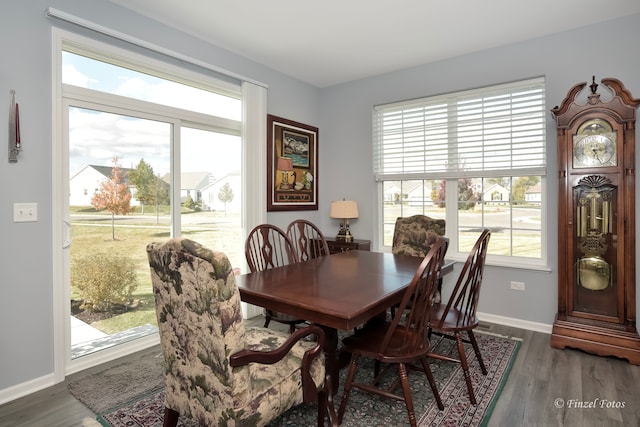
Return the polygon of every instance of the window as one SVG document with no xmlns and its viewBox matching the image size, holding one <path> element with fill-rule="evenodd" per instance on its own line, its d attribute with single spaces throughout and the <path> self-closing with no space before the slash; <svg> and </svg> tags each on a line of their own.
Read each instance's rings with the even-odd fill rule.
<svg viewBox="0 0 640 427">
<path fill-rule="evenodd" d="M 52 265 L 54 312 L 54 377 L 56 382 L 64 380 L 65 375 L 156 344 L 159 336 L 150 331 L 155 316 L 140 316 L 142 311 L 154 310 L 148 291 L 149 277 L 144 242 L 182 235 L 226 253 L 236 269 L 245 267 L 243 244 L 245 230 L 266 221 L 266 199 L 262 182 L 266 172 L 266 120 L 267 90 L 265 85 L 206 63 L 124 35 L 122 40 L 142 48 L 144 55 L 114 46 L 111 33 L 102 42 L 53 27 L 52 32 L 52 191 L 52 224 L 58 224 L 52 235 L 53 260 Z M 140 326 L 124 331 L 106 327 L 106 323 L 116 324 L 114 317 L 92 325 L 95 329 L 105 327 L 107 337 L 82 336 L 84 325 L 72 321 L 71 263 L 83 244 L 91 245 L 90 232 L 104 233 L 106 228 L 109 237 L 98 236 L 92 241 L 101 251 L 134 258 L 138 282 L 131 309 L 121 313 Z M 125 181 L 135 211 L 125 215 L 111 216 L 109 211 L 96 212 L 90 202 L 113 174 L 115 156 L 121 169 L 136 170 L 137 186 Z M 186 189 L 199 196 L 191 207 L 185 206 Z M 243 305 L 243 315 L 247 318 L 259 313 L 258 309 Z M 224 202 L 219 196 L 224 185 L 233 189 L 233 201 L 226 190 Z M 87 178 L 84 184 L 76 186 L 75 171 Z M 201 220 L 216 216 L 217 224 Z M 81 338 L 85 345 L 74 345 Z M 109 347 L 94 344 L 119 344 Z"/>
<path fill-rule="evenodd" d="M 244 258 L 242 232 L 241 178 L 242 173 L 241 120 L 242 114 L 241 87 L 177 69 L 171 81 L 160 63 L 156 72 L 145 69 L 150 62 L 132 56 L 127 63 L 116 55 L 111 58 L 96 54 L 90 49 L 63 46 L 62 57 L 62 98 L 67 126 L 69 191 L 68 216 L 73 238 L 69 246 L 72 325 L 91 323 L 81 329 L 71 327 L 71 358 L 75 359 L 138 338 L 156 333 L 156 317 L 145 249 L 149 242 L 182 235 L 209 247 L 224 251 L 234 266 L 242 267 Z M 95 270 L 119 271 L 127 266 L 135 278 L 127 293 L 125 286 L 131 275 L 113 275 L 102 281 L 95 277 L 92 259 L 86 254 L 98 254 L 105 266 Z M 225 182 L 233 188 L 234 198 L 223 206 L 221 202 L 203 203 L 202 193 L 217 194 Z M 91 282 L 102 294 L 88 292 L 87 275 L 96 278 Z M 96 191 L 90 196 L 86 189 L 88 183 L 98 183 Z M 107 298 L 117 294 L 117 307 Z"/>
<path fill-rule="evenodd" d="M 545 110 L 544 78 L 538 78 L 496 86 L 377 106 L 373 110 L 374 160 L 374 175 L 378 183 L 381 214 L 378 239 L 383 248 L 391 246 L 396 217 L 422 214 L 446 220 L 446 233 L 450 240 L 449 256 L 460 259 L 464 258 L 484 227 L 492 230 L 489 252 L 489 262 L 507 265 L 543 266 L 546 260 L 543 232 L 544 193 L 546 169 Z"/>
</svg>

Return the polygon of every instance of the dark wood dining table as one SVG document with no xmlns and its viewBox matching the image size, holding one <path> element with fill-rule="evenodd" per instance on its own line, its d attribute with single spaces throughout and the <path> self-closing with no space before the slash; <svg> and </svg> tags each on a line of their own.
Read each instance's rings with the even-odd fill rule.
<svg viewBox="0 0 640 427">
<path fill-rule="evenodd" d="M 404 291 L 412 279 L 423 258 L 403 255 L 354 250 L 267 270 L 237 276 L 237 282 L 242 301 L 291 315 L 319 325 L 325 330 L 326 339 L 324 351 L 327 374 L 334 392 L 338 389 L 340 363 L 338 352 L 338 330 L 349 331 L 363 324 L 401 301 Z M 453 270 L 453 262 L 447 261 L 441 270 L 443 275 Z"/>
</svg>

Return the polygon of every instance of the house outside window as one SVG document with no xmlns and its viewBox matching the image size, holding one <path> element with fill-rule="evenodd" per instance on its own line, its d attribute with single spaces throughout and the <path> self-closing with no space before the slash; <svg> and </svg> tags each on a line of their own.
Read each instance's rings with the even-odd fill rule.
<svg viewBox="0 0 640 427">
<path fill-rule="evenodd" d="M 446 234 L 450 239 L 449 258 L 464 260 L 484 227 L 492 231 L 488 262 L 499 265 L 543 268 L 547 265 L 544 229 L 546 158 L 546 113 L 544 78 L 537 78 L 507 84 L 376 106 L 373 111 L 374 176 L 378 184 L 379 207 L 378 238 L 382 250 L 390 250 L 396 218 L 420 214 L 446 220 Z"/>
</svg>

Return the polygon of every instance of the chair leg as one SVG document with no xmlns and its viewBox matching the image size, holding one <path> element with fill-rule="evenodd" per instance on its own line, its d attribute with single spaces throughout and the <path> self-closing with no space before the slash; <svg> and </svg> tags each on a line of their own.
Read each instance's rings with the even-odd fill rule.
<svg viewBox="0 0 640 427">
<path fill-rule="evenodd" d="M 270 316 L 266 315 L 265 316 L 265 322 L 263 326 L 263 327 L 267 328 L 270 322 L 271 318 Z"/>
<path fill-rule="evenodd" d="M 399 370 L 403 393 L 406 408 L 408 413 L 410 426 L 413 427 L 417 427 L 417 422 L 414 410 L 411 391 L 408 380 L 407 370 L 404 363 L 399 363 Z"/>
<path fill-rule="evenodd" d="M 289 328 L 289 333 L 292 334 L 294 333 L 296 328 L 294 323 L 290 323 Z"/>
<path fill-rule="evenodd" d="M 344 385 L 344 390 L 339 409 L 338 414 L 338 424 L 342 423 L 343 418 L 346 408 L 350 394 L 351 389 L 356 370 L 357 365 L 357 361 L 359 358 L 359 356 L 354 354 L 351 359 L 347 376 Z"/>
<path fill-rule="evenodd" d="M 327 394 L 322 390 L 318 392 L 318 427 L 324 427 L 324 421 L 326 416 L 328 415 L 327 410 Z M 329 421 L 331 422 L 330 416 Z"/>
<path fill-rule="evenodd" d="M 476 400 L 472 385 L 468 362 L 466 356 L 462 338 L 461 332 L 456 332 L 455 334 L 459 356 L 463 371 L 468 390 L 470 401 L 473 405 L 476 405 Z"/>
<path fill-rule="evenodd" d="M 487 370 L 481 355 L 479 347 L 474 334 L 472 330 L 468 330 L 469 339 L 473 347 L 475 353 L 480 365 L 483 375 L 487 375 Z"/>
<path fill-rule="evenodd" d="M 432 371 L 428 362 L 426 358 L 420 360 L 424 371 L 427 377 L 432 390 L 432 392 L 436 400 L 439 409 L 442 410 L 444 409 L 444 406 L 438 391 Z"/>
<path fill-rule="evenodd" d="M 381 362 L 379 360 L 375 360 L 374 365 L 374 378 L 378 378 L 379 376 L 381 366 Z"/>
<path fill-rule="evenodd" d="M 165 407 L 163 423 L 163 427 L 176 427 L 178 422 L 179 414 L 178 412 L 172 409 Z"/>
</svg>

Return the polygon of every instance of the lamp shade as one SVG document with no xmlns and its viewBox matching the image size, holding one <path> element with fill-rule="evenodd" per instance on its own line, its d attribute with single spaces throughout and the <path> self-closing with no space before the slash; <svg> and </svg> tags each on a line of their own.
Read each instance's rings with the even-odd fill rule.
<svg viewBox="0 0 640 427">
<path fill-rule="evenodd" d="M 345 200 L 341 201 L 333 201 L 331 204 L 330 217 L 333 218 L 343 219 L 358 218 L 359 215 L 357 202 L 352 200 Z"/>
<path fill-rule="evenodd" d="M 293 165 L 292 160 L 291 158 L 279 157 L 277 161 L 277 170 L 284 171 L 292 171 L 293 169 Z"/>
</svg>

